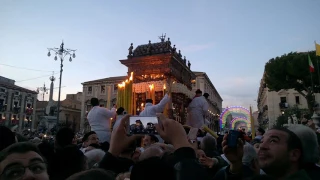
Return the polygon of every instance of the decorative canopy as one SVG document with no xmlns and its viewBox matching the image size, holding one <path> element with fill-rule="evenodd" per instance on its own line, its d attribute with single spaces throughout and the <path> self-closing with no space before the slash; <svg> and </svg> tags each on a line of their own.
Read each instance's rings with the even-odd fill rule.
<svg viewBox="0 0 320 180">
<path fill-rule="evenodd" d="M 170 77 L 171 78 L 179 83 L 186 85 L 188 89 L 192 89 L 191 82 L 193 80 L 197 77 L 195 75 L 191 70 L 191 65 L 190 61 L 187 61 L 186 57 L 182 58 L 181 50 L 176 51 L 176 45 L 171 46 L 170 37 L 165 40 L 167 36 L 163 35 L 158 38 L 162 41 L 153 43 L 151 43 L 150 39 L 148 44 L 139 45 L 134 49 L 132 42 L 129 49 L 128 59 L 120 60 L 120 62 L 128 67 L 128 72 L 134 72 L 134 83 L 146 82 L 151 81 L 160 81 L 166 79 Z"/>
</svg>

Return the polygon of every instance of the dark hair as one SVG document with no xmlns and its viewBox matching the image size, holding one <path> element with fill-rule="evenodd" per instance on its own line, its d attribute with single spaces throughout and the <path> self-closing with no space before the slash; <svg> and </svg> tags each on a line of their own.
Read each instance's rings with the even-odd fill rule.
<svg viewBox="0 0 320 180">
<path fill-rule="evenodd" d="M 56 135 L 56 141 L 57 145 L 61 148 L 63 148 L 68 145 L 71 145 L 75 135 L 72 129 L 65 127 L 60 129 L 59 130 Z"/>
<path fill-rule="evenodd" d="M 76 173 L 80 172 L 84 170 L 86 158 L 82 151 L 80 151 L 76 145 L 69 145 L 57 152 L 55 157 L 56 157 L 54 165 L 55 171 L 54 171 L 57 178 L 61 179 L 65 179 L 70 176 Z"/>
<path fill-rule="evenodd" d="M 0 126 L 0 151 L 4 149 L 12 144 L 16 143 L 15 142 L 15 134 L 8 128 L 4 126 Z"/>
<path fill-rule="evenodd" d="M 16 143 L 15 143 L 2 150 L 0 154 L 0 162 L 1 162 L 7 158 L 10 155 L 14 153 L 21 153 L 19 154 L 26 153 L 32 151 L 38 153 L 40 156 L 41 154 L 39 150 L 35 144 L 28 142 L 20 142 Z"/>
<path fill-rule="evenodd" d="M 95 134 L 97 133 L 93 131 L 91 131 L 87 133 L 83 136 L 82 141 L 83 142 L 87 141 L 90 135 Z"/>
<path fill-rule="evenodd" d="M 147 135 L 150 136 L 150 140 L 155 142 L 159 142 L 159 140 L 155 135 L 151 134 Z"/>
<path fill-rule="evenodd" d="M 99 105 L 99 101 L 98 98 L 91 98 L 91 105 L 94 106 L 98 106 Z"/>
<path fill-rule="evenodd" d="M 263 136 L 265 132 L 265 130 L 263 128 L 259 127 L 258 129 L 258 133 L 259 131 Z"/>
<path fill-rule="evenodd" d="M 119 107 L 116 112 L 117 112 L 117 115 L 121 115 L 124 111 L 125 109 L 123 107 Z"/>
<path fill-rule="evenodd" d="M 153 100 L 151 99 L 146 99 L 146 103 L 153 103 Z"/>
<path fill-rule="evenodd" d="M 200 93 L 202 94 L 202 92 L 200 89 L 197 89 L 195 93 L 197 94 L 201 94 Z"/>
</svg>

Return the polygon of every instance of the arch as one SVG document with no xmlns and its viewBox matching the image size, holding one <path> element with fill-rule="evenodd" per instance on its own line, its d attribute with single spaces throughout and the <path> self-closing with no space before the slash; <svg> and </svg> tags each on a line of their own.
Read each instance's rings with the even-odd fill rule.
<svg viewBox="0 0 320 180">
<path fill-rule="evenodd" d="M 220 118 L 220 127 L 221 129 L 225 128 L 225 124 L 227 120 L 227 117 L 231 114 L 232 116 L 232 113 L 241 114 L 241 116 L 246 117 L 244 118 L 249 119 L 250 115 L 250 111 L 248 109 L 241 106 L 232 106 L 228 107 L 221 113 Z"/>
<path fill-rule="evenodd" d="M 230 128 L 233 129 L 234 129 L 237 122 L 244 122 L 246 124 L 247 128 L 247 129 L 251 129 L 251 124 L 250 120 L 246 119 L 248 118 L 242 117 L 235 117 L 235 119 L 234 117 L 230 123 Z"/>
</svg>

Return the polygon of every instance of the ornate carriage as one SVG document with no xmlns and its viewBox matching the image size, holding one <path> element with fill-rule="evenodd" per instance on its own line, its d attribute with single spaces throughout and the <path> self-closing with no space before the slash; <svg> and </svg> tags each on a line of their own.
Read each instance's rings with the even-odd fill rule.
<svg viewBox="0 0 320 180">
<path fill-rule="evenodd" d="M 132 42 L 129 51 L 128 59 L 120 60 L 120 62 L 128 67 L 128 75 L 131 74 L 132 86 L 132 101 L 130 101 L 133 105 L 129 107 L 128 111 L 137 115 L 142 111 L 146 99 L 153 99 L 154 104 L 158 104 L 164 96 L 167 90 L 169 90 L 173 101 L 165 108 L 165 114 L 171 118 L 175 119 L 181 123 L 184 123 L 186 118 L 186 107 L 194 95 L 192 91 L 192 84 L 197 76 L 190 70 L 191 65 L 189 61 L 187 61 L 186 57 L 182 58 L 181 51 L 177 51 L 175 45 L 171 46 L 170 37 L 166 41 L 164 35 L 160 37 L 161 42 L 153 43 L 150 40 L 148 44 L 140 45 L 134 49 Z"/>
</svg>

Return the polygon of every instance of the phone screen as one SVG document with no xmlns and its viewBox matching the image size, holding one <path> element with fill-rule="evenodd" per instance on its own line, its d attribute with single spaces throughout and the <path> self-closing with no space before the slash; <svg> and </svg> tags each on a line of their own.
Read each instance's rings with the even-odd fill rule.
<svg viewBox="0 0 320 180">
<path fill-rule="evenodd" d="M 240 138 L 240 132 L 235 130 L 230 130 L 228 134 L 227 140 L 227 144 L 229 148 L 236 148 L 238 143 L 238 138 Z"/>
<path fill-rule="evenodd" d="M 158 117 L 151 117 L 135 116 L 131 116 L 129 122 L 130 120 L 129 129 L 129 134 L 158 134 L 155 128 L 155 124 L 158 124 Z"/>
</svg>

